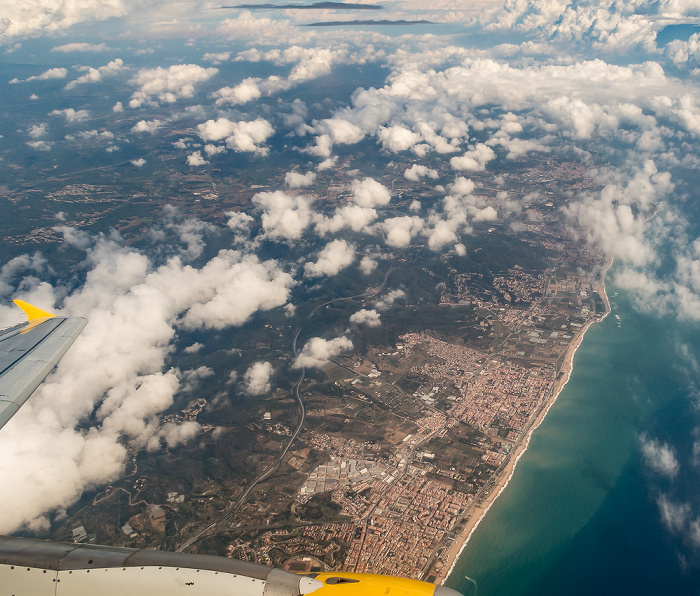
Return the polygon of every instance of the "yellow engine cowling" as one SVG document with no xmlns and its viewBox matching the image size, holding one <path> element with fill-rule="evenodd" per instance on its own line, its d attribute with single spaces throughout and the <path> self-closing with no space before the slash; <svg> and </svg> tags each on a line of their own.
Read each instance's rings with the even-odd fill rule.
<svg viewBox="0 0 700 596">
<path fill-rule="evenodd" d="M 461 596 L 461 594 L 449 588 L 417 580 L 388 576 L 360 573 L 334 572 L 325 572 L 311 575 L 314 579 L 323 582 L 324 586 L 313 591 L 313 596 Z"/>
</svg>

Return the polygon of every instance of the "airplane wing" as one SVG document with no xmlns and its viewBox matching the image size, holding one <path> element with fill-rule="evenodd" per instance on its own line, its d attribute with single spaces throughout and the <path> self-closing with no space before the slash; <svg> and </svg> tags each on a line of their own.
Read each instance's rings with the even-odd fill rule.
<svg viewBox="0 0 700 596">
<path fill-rule="evenodd" d="M 61 543 L 0 536 L 0 594 L 27 595 L 49 594 L 73 596 L 90 595 L 111 596 L 170 596 L 182 594 L 194 596 L 302 596 L 323 587 L 322 581 L 253 563 L 222 557 L 153 551 L 119 547 Z"/>
<path fill-rule="evenodd" d="M 86 325 L 87 319 L 75 317 L 59 317 L 19 300 L 13 301 L 28 315 L 28 322 L 0 331 L 0 429 L 4 426 L 27 400 L 37 387 L 52 370 Z"/>
<path fill-rule="evenodd" d="M 0 536 L 0 594 L 26 595 L 51 594 L 57 596 L 99 595 L 104 596 L 162 596 L 303 596 L 310 594 L 317 596 L 463 596 L 452 589 L 412 579 L 357 573 L 329 572 L 306 575 L 300 575 L 254 563 L 223 557 L 135 549 L 123 547 L 60 543 L 21 538 Z"/>
</svg>

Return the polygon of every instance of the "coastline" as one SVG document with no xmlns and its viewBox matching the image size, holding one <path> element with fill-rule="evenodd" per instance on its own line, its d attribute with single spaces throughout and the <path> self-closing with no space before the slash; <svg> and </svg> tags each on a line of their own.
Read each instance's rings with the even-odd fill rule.
<svg viewBox="0 0 700 596">
<path fill-rule="evenodd" d="M 436 576 L 434 583 L 443 584 L 453 572 L 458 561 L 473 534 L 496 500 L 507 487 L 513 475 L 518 462 L 527 450 L 533 433 L 540 425 L 568 382 L 573 371 L 573 363 L 576 352 L 580 346 L 587 331 L 592 325 L 605 319 L 611 311 L 610 302 L 606 291 L 605 280 L 609 269 L 613 263 L 613 256 L 608 256 L 601 272 L 600 281 L 594 285 L 594 290 L 599 293 L 605 305 L 605 312 L 599 317 L 591 319 L 584 325 L 568 347 L 560 373 L 553 384 L 551 396 L 538 413 L 526 435 L 517 446 L 507 463 L 500 472 L 489 495 L 483 498 L 481 504 L 474 503 L 468 513 L 469 518 L 464 529 L 454 541 L 449 550 L 443 568 Z"/>
</svg>

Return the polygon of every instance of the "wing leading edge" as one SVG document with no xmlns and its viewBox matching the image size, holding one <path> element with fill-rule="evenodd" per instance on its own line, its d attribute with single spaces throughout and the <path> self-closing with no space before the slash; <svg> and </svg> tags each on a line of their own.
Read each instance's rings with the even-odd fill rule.
<svg viewBox="0 0 700 596">
<path fill-rule="evenodd" d="M 87 323 L 87 319 L 76 317 L 62 317 L 53 315 L 17 299 L 15 303 L 28 315 L 28 322 L 0 331 L 0 429 L 4 426 L 16 413 L 55 366 L 75 340 Z"/>
<path fill-rule="evenodd" d="M 0 537 L 0 594 L 35 594 L 46 593 L 71 596 L 93 595 L 108 596 L 152 596 L 162 594 L 192 596 L 305 596 L 309 594 L 316 596 L 463 596 L 450 588 L 412 579 L 357 573 L 329 572 L 307 575 L 300 575 L 250 562 L 214 556 L 143 550 L 122 547 L 48 542 L 23 538 Z"/>
</svg>

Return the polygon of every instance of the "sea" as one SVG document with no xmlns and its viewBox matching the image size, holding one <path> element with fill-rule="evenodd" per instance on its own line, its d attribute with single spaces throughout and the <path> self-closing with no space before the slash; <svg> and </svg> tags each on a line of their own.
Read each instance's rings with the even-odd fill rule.
<svg viewBox="0 0 700 596">
<path fill-rule="evenodd" d="M 699 391 L 700 331 L 696 325 L 639 311 L 628 294 L 608 280 L 607 287 L 613 312 L 589 329 L 575 356 L 573 374 L 542 424 L 537 429 L 510 482 L 475 531 L 445 584 L 468 596 L 583 595 L 700 595 L 700 405 Z M 614 279 L 616 268 L 612 268 L 607 277 Z M 652 455 L 661 456 L 654 465 Z"/>
</svg>

